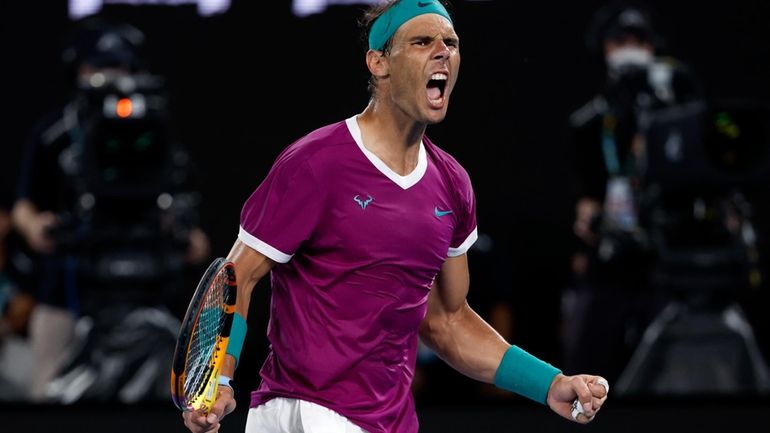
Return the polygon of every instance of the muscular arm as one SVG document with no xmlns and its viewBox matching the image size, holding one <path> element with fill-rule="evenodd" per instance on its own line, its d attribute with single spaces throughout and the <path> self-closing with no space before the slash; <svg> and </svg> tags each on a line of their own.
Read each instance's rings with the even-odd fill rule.
<svg viewBox="0 0 770 433">
<path fill-rule="evenodd" d="M 511 347 L 497 332 L 471 309 L 466 300 L 469 287 L 469 275 L 466 255 L 448 259 L 442 267 L 435 281 L 430 294 L 427 314 L 420 327 L 420 335 L 424 342 L 452 367 L 471 378 L 489 383 L 494 383 L 496 372 L 506 351 Z M 578 397 L 586 412 L 575 419 L 579 423 L 589 423 L 607 398 L 607 388 L 598 384 L 599 376 L 583 375 L 567 376 L 557 373 L 549 387 L 547 397 L 547 403 L 550 408 L 565 418 L 572 420 L 572 401 Z"/>
<path fill-rule="evenodd" d="M 493 384 L 496 371 L 505 352 L 511 346 L 469 306 L 466 300 L 469 287 L 468 257 L 464 254 L 457 257 L 448 258 L 437 276 L 430 294 L 427 314 L 420 327 L 420 338 L 440 357 L 458 371 L 474 379 Z"/>
<path fill-rule="evenodd" d="M 274 266 L 275 262 L 238 240 L 237 240 L 226 258 L 235 264 L 236 280 L 238 285 L 236 301 L 236 312 L 246 319 L 248 313 L 252 292 L 255 286 L 270 270 Z M 225 359 L 222 371 L 223 374 L 232 377 L 235 370 L 235 360 L 232 356 L 228 355 Z"/>
<path fill-rule="evenodd" d="M 272 268 L 275 262 L 260 253 L 237 240 L 226 258 L 235 264 L 236 279 L 238 285 L 236 303 L 236 312 L 245 318 L 247 317 L 252 292 L 255 286 Z M 185 426 L 193 433 L 212 433 L 218 431 L 220 426 L 220 420 L 235 409 L 236 404 L 232 389 L 221 385 L 218 389 L 218 397 L 209 414 L 187 411 L 182 414 Z M 235 371 L 235 358 L 227 354 L 222 367 L 221 374 L 232 378 Z"/>
</svg>

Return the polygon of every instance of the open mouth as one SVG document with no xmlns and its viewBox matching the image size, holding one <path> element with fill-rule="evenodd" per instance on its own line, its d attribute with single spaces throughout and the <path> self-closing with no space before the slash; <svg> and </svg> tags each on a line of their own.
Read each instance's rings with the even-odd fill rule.
<svg viewBox="0 0 770 433">
<path fill-rule="evenodd" d="M 427 90 L 427 96 L 429 101 L 434 105 L 438 105 L 443 101 L 444 97 L 444 93 L 448 77 L 446 73 L 434 73 L 430 78 L 426 86 Z"/>
</svg>

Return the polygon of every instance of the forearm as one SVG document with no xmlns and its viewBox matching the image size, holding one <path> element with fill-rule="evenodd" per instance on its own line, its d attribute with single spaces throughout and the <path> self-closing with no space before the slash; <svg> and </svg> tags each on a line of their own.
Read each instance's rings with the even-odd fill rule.
<svg viewBox="0 0 770 433">
<path fill-rule="evenodd" d="M 503 356 L 510 345 L 465 302 L 457 311 L 450 312 L 446 311 L 431 312 L 422 323 L 420 330 L 420 335 L 424 343 L 430 347 L 435 353 L 456 370 L 469 377 L 488 383 L 493 383 L 497 369 Z"/>
<path fill-rule="evenodd" d="M 268 259 L 260 254 L 255 254 L 254 250 L 239 241 L 235 243 L 228 255 L 227 259 L 231 261 L 235 264 L 237 287 L 236 310 L 242 317 L 246 318 L 248 313 L 252 293 L 254 288 L 261 278 L 268 273 L 272 266 Z"/>
<path fill-rule="evenodd" d="M 48 235 L 48 231 L 57 224 L 57 219 L 55 215 L 48 211 L 40 211 L 34 203 L 28 199 L 20 199 L 14 206 L 12 213 L 12 221 L 14 226 L 17 230 L 24 238 L 32 250 L 43 253 L 50 253 L 54 248 L 54 244 L 52 240 Z"/>
<path fill-rule="evenodd" d="M 29 199 L 20 199 L 13 207 L 11 215 L 13 226 L 25 237 L 30 230 L 29 227 L 30 223 L 36 219 L 39 215 L 37 208 Z"/>
<path fill-rule="evenodd" d="M 235 266 L 237 286 L 236 309 L 236 314 L 240 315 L 244 320 L 247 319 L 252 292 L 257 283 L 268 273 L 274 264 L 271 260 L 255 251 L 238 240 L 234 245 L 227 257 L 227 259 L 233 262 Z M 236 358 L 229 354 L 225 358 L 221 373 L 232 378 L 236 368 Z"/>
</svg>

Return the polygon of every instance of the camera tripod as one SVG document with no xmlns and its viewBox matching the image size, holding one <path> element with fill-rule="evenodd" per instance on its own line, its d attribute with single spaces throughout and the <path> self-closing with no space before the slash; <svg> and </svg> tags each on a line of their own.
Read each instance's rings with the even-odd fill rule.
<svg viewBox="0 0 770 433">
<path fill-rule="evenodd" d="M 615 392 L 624 395 L 713 395 L 764 394 L 770 392 L 770 370 L 760 351 L 749 322 L 733 295 L 741 280 L 745 251 L 740 248 L 703 249 L 673 252 L 669 250 L 662 254 L 661 262 L 652 276 L 658 287 L 673 288 L 674 297 L 647 328 L 640 343 L 616 384 Z"/>
</svg>

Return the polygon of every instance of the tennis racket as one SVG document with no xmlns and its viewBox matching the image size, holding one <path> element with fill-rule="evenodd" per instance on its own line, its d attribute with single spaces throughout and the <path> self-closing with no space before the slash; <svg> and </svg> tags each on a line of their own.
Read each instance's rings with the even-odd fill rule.
<svg viewBox="0 0 770 433">
<path fill-rule="evenodd" d="M 201 279 L 189 304 L 178 337 L 172 365 L 171 380 L 171 393 L 174 404 L 182 411 L 197 411 L 208 413 L 213 405 L 217 395 L 218 380 L 228 344 L 235 306 L 237 288 L 234 264 L 222 258 L 216 258 L 210 265 Z"/>
</svg>

